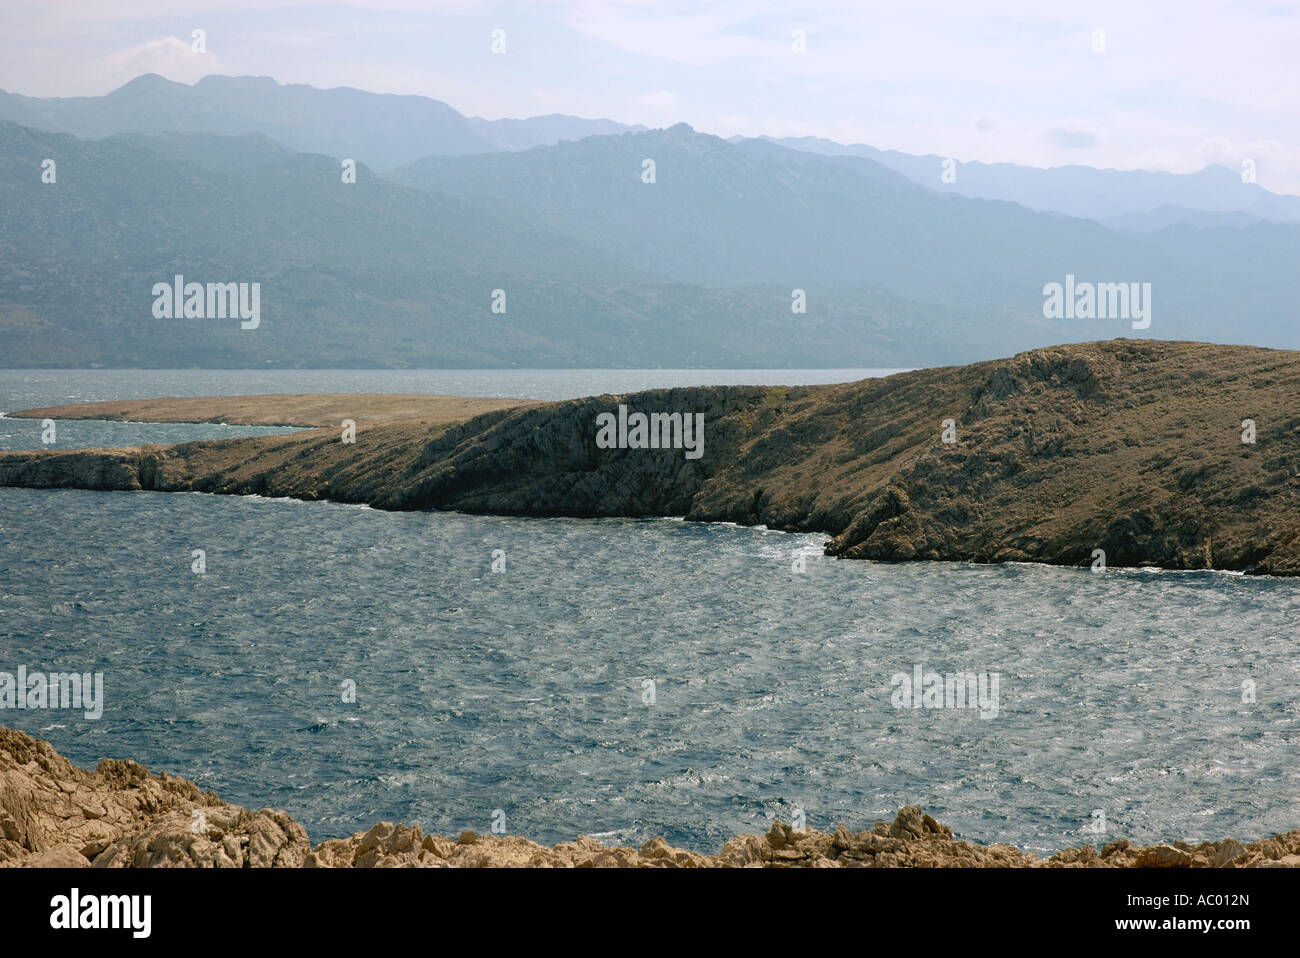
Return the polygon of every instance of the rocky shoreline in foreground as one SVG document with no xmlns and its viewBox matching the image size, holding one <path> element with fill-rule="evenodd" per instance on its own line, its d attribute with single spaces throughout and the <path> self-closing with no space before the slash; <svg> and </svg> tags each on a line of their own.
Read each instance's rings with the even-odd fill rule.
<svg viewBox="0 0 1300 958">
<path fill-rule="evenodd" d="M 433 509 L 521 516 L 677 516 L 831 535 L 826 553 L 844 558 L 1044 563 L 1095 567 L 1099 554 L 1107 566 L 1232 570 L 1256 574 L 1300 575 L 1300 352 L 1182 342 L 1117 340 L 1038 349 L 1007 359 L 828 386 L 677 388 L 498 409 L 458 422 L 410 418 L 363 424 L 348 443 L 336 428 L 293 434 L 124 449 L 0 453 L 0 486 L 201 492 L 323 499 L 401 510 Z M 597 417 L 618 410 L 703 417 L 706 429 L 698 458 L 679 449 L 604 448 L 597 443 Z"/>
<path fill-rule="evenodd" d="M 870 829 L 854 833 L 842 824 L 832 833 L 797 831 L 778 820 L 764 835 L 748 834 L 735 836 L 714 856 L 672 847 L 661 837 L 635 848 L 608 846 L 589 836 L 547 847 L 517 836 L 461 834 L 455 839 L 424 833 L 419 826 L 380 822 L 365 832 L 312 845 L 305 829 L 285 812 L 268 809 L 254 811 L 227 803 L 185 779 L 150 772 L 137 762 L 102 758 L 94 772 L 74 766 L 47 742 L 0 725 L 0 867 L 234 867 L 689 867 L 1300 867 L 1300 829 L 1247 844 L 1231 838 L 1194 845 L 1182 842 L 1138 848 L 1126 840 L 1067 849 L 1045 859 L 1007 845 L 983 846 L 954 838 L 951 830 L 915 806 L 903 807 L 892 823 L 878 822 Z"/>
</svg>

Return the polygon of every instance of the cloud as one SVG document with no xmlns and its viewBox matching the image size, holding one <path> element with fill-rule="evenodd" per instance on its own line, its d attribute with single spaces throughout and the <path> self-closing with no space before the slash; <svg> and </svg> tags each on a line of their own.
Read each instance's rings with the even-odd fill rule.
<svg viewBox="0 0 1300 958">
<path fill-rule="evenodd" d="M 1095 134 L 1076 127 L 1056 127 L 1049 130 L 1044 134 L 1044 138 L 1049 144 L 1058 149 L 1073 150 L 1090 148 L 1098 145 L 1100 141 Z"/>
<path fill-rule="evenodd" d="M 639 105 L 657 114 L 672 115 L 678 112 L 678 99 L 674 93 L 667 91 L 655 91 L 642 94 L 636 99 Z"/>
<path fill-rule="evenodd" d="M 1300 193 L 1300 148 L 1289 147 L 1275 140 L 1265 139 L 1237 142 L 1225 137 L 1212 137 L 1185 148 L 1153 148 L 1130 157 L 1126 165 L 1136 168 L 1149 169 L 1177 173 L 1191 173 L 1210 165 L 1224 166 L 1240 172 L 1244 160 L 1252 161 L 1256 169 L 1257 182 L 1260 186 L 1275 192 Z"/>
<path fill-rule="evenodd" d="M 433 96 L 466 113 L 497 117 L 556 111 L 664 126 L 681 119 L 706 132 L 819 136 L 918 153 L 1045 166 L 1068 162 L 1187 170 L 1217 161 L 1239 169 L 1241 158 L 1256 158 L 1261 185 L 1300 191 L 1300 98 L 1287 95 L 1300 81 L 1292 30 L 1300 5 L 1286 0 L 1185 0 L 1174 18 L 1160 5 L 1104 0 L 1047 10 L 1040 0 L 991 0 L 976 10 L 958 0 L 933 0 L 914 5 L 865 4 L 854 0 L 437 0 L 63 0 L 44 4 L 0 3 L 0 88 L 35 96 L 97 96 L 149 71 L 188 83 L 210 73 L 272 75 L 279 81 Z M 487 31 L 500 26 L 511 35 L 511 57 L 488 56 Z M 208 57 L 189 52 L 191 28 L 208 28 Z M 1091 54 L 1090 32 L 1104 27 L 1110 49 L 1106 57 Z M 793 29 L 807 31 L 807 54 L 791 52 Z"/>
<path fill-rule="evenodd" d="M 1300 8 L 1289 4 L 1279 3 L 1240 2 L 1233 5 L 1234 7 L 1262 17 L 1275 17 L 1288 18 L 1300 15 Z"/>
<path fill-rule="evenodd" d="M 148 41 L 107 56 L 102 60 L 102 66 L 109 80 L 115 85 L 120 85 L 143 74 L 155 73 L 175 81 L 193 83 L 206 75 L 222 71 L 220 62 L 211 51 L 202 54 L 194 52 L 190 42 L 171 36 Z"/>
<path fill-rule="evenodd" d="M 303 31 L 294 33 L 285 33 L 268 35 L 267 40 L 268 44 L 277 44 L 288 47 L 311 48 L 322 48 L 327 46 L 333 38 L 333 34 L 322 31 Z"/>
<path fill-rule="evenodd" d="M 745 31 L 755 13 L 747 4 L 730 2 L 688 12 L 665 12 L 663 4 L 578 0 L 571 4 L 563 4 L 565 20 L 572 29 L 629 53 L 697 65 L 716 64 L 738 58 L 767 58 L 790 55 L 789 29 L 762 36 L 746 36 Z"/>
<path fill-rule="evenodd" d="M 571 108 L 571 104 L 567 97 L 543 88 L 534 88 L 530 94 L 533 102 L 538 103 L 540 108 L 545 109 L 548 113 L 561 112 L 566 108 Z"/>
<path fill-rule="evenodd" d="M 47 7 L 59 7 L 56 16 L 84 23 L 131 22 L 163 17 L 190 17 L 217 14 L 248 14 L 266 12 L 274 13 L 319 7 L 319 0 L 209 0 L 115 0 L 111 4 L 100 0 L 62 0 Z M 488 5 L 487 0 L 365 0 L 364 7 L 367 11 L 425 14 L 434 13 L 466 14 L 478 12 Z"/>
<path fill-rule="evenodd" d="M 712 132 L 725 138 L 735 135 L 750 137 L 766 136 L 778 139 L 811 137 L 826 138 L 842 137 L 842 142 L 853 142 L 858 138 L 830 129 L 820 122 L 789 119 L 772 116 L 760 118 L 741 115 L 737 116 L 721 116 L 703 132 Z"/>
</svg>

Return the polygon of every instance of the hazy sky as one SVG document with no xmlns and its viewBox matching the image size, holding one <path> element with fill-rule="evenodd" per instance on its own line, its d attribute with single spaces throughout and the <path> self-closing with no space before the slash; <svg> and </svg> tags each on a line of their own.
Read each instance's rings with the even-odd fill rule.
<svg viewBox="0 0 1300 958">
<path fill-rule="evenodd" d="M 1039 0 L 920 2 L 757 2 L 673 3 L 666 0 L 558 0 L 520 3 L 395 0 L 327 4 L 288 0 L 0 0 L 0 89 L 36 96 L 99 95 L 146 71 L 190 83 L 207 73 L 270 75 L 279 81 L 435 96 L 464 113 L 492 118 L 561 112 L 661 127 L 679 121 L 718 135 L 811 135 L 966 160 L 1192 171 L 1205 165 L 1255 159 L 1261 186 L 1300 194 L 1300 0 L 1173 0 L 1076 3 Z M 207 54 L 191 52 L 191 33 L 206 31 Z M 506 53 L 492 53 L 492 31 L 504 30 Z M 795 30 L 806 35 L 806 53 L 793 51 Z"/>
</svg>

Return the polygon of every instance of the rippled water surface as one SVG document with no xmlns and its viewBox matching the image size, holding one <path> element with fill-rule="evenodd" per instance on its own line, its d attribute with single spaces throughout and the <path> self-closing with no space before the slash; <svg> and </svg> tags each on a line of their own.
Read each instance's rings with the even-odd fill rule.
<svg viewBox="0 0 1300 958">
<path fill-rule="evenodd" d="M 2 711 L 0 721 L 44 736 L 81 765 L 111 754 L 192 778 L 235 803 L 287 808 L 317 839 L 348 834 L 388 818 L 447 833 L 486 829 L 501 808 L 509 831 L 552 843 L 584 832 L 636 844 L 655 834 L 700 851 L 803 808 L 812 827 L 863 826 L 916 802 L 969 838 L 1045 851 L 1083 842 L 1094 808 L 1105 811 L 1109 839 L 1250 838 L 1300 826 L 1300 673 L 1296 653 L 1300 582 L 1214 574 L 838 561 L 820 556 L 821 537 L 673 521 L 519 519 L 379 511 L 333 504 L 196 495 L 0 489 L 0 667 L 104 672 L 106 708 L 99 722 L 66 711 Z M 1000 712 L 893 708 L 891 675 L 928 670 L 998 672 Z M 206 550 L 207 574 L 191 573 L 191 549 Z M 343 703 L 340 686 L 355 681 L 356 704 Z M 490 571 L 495 549 L 504 550 L 505 572 Z M 1256 702 L 1243 703 L 1244 681 L 1256 683 Z M 793 553 L 804 555 L 806 573 L 792 572 Z"/>
<path fill-rule="evenodd" d="M 0 451 L 41 449 L 54 451 L 76 449 L 173 443 L 195 440 L 223 439 L 299 431 L 294 427 L 246 426 L 213 423 L 143 423 L 96 420 L 55 420 L 54 444 L 43 443 L 43 420 L 0 417 Z"/>
</svg>

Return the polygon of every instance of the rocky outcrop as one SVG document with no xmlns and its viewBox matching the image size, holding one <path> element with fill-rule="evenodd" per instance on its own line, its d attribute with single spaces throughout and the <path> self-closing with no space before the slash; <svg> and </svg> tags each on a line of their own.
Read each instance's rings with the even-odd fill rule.
<svg viewBox="0 0 1300 958">
<path fill-rule="evenodd" d="M 590 398 L 489 412 L 462 423 L 395 421 L 360 428 L 352 445 L 333 431 L 119 450 L 17 452 L 0 455 L 0 485 L 213 492 L 363 502 L 386 509 L 436 509 L 521 515 L 674 516 L 830 534 L 829 555 L 880 560 L 1032 561 L 1089 566 L 1100 549 L 1108 565 L 1227 570 L 1300 575 L 1300 352 L 1194 343 L 1117 340 L 1035 350 L 1009 359 L 830 386 L 685 388 Z M 632 412 L 702 414 L 706 423 L 703 456 L 688 459 L 681 449 L 597 448 L 596 417 L 623 404 Z"/>
<path fill-rule="evenodd" d="M 312 849 L 305 829 L 282 811 L 264 809 L 256 812 L 225 803 L 186 780 L 152 773 L 136 762 L 102 759 L 93 773 L 73 766 L 47 743 L 0 725 L 0 867 L 286 867 L 339 868 L 404 867 L 634 867 L 647 868 L 796 867 L 1300 867 L 1300 829 L 1246 845 L 1235 840 L 1135 848 L 1126 840 L 1065 850 L 1045 860 L 1007 845 L 982 846 L 954 838 L 952 831 L 915 806 L 902 808 L 892 823 L 876 822 L 872 829 L 854 833 L 842 824 L 831 834 L 775 822 L 765 835 L 747 834 L 734 837 L 714 856 L 671 847 L 663 838 L 654 838 L 637 848 L 608 846 L 589 836 L 547 847 L 520 837 L 462 832 L 455 840 L 423 832 L 420 827 L 382 822 L 349 838 L 326 840 Z"/>
<path fill-rule="evenodd" d="M 76 768 L 46 742 L 0 726 L 0 863 L 64 867 L 94 864 L 99 867 L 211 866 L 216 867 L 300 866 L 311 850 L 305 830 L 284 813 L 265 810 L 256 813 L 221 802 L 215 794 L 205 793 L 188 780 L 149 773 L 145 767 L 132 761 L 102 759 L 94 772 Z"/>
<path fill-rule="evenodd" d="M 237 806 L 221 804 L 210 808 L 171 812 L 152 821 L 141 831 L 124 836 L 92 860 L 95 867 L 301 867 L 312 850 L 304 828 L 283 811 L 265 809 L 255 812 Z"/>
</svg>

